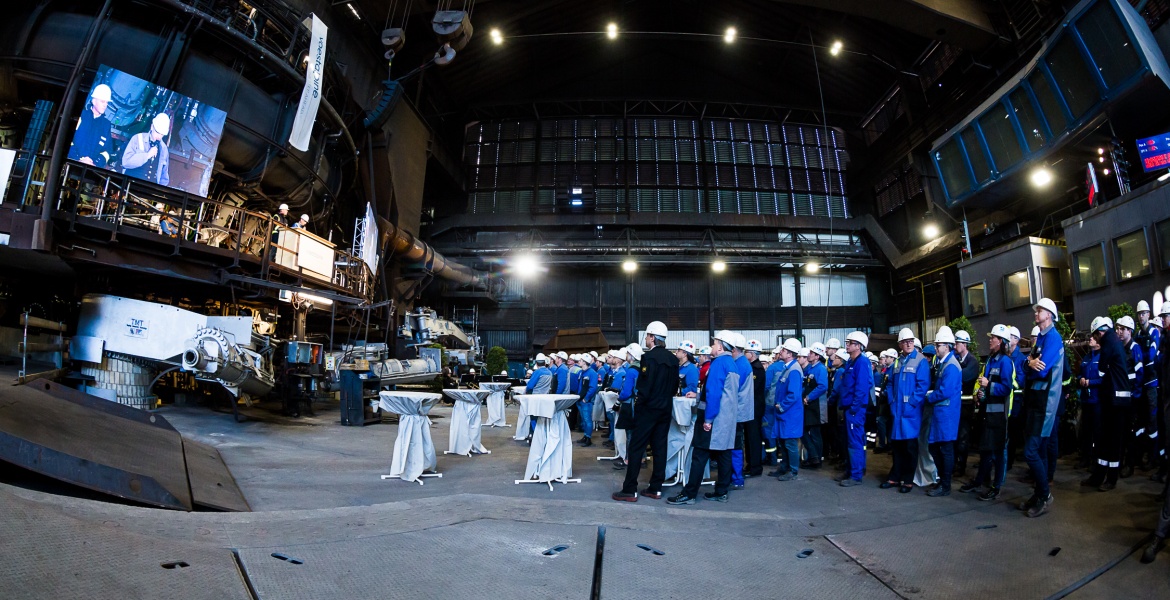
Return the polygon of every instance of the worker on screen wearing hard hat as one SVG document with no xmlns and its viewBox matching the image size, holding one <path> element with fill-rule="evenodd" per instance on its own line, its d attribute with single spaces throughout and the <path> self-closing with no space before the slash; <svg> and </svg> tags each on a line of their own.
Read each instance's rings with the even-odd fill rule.
<svg viewBox="0 0 1170 600">
<path fill-rule="evenodd" d="M 152 120 L 150 130 L 134 135 L 127 144 L 122 159 L 123 172 L 131 176 L 165 186 L 169 185 L 169 153 L 164 138 L 169 135 L 171 126 L 170 117 L 165 113 L 159 113 Z"/>
<path fill-rule="evenodd" d="M 79 119 L 70 147 L 68 158 L 88 165 L 104 168 L 111 157 L 113 142 L 111 134 L 112 123 L 105 114 L 112 95 L 110 87 L 105 84 L 95 85 L 91 92 L 89 109 L 83 112 Z"/>
</svg>

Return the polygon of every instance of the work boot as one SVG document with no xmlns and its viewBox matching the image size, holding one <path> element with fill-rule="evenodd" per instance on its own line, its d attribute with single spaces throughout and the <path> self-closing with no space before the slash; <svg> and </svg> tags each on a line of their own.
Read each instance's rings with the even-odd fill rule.
<svg viewBox="0 0 1170 600">
<path fill-rule="evenodd" d="M 792 481 L 798 479 L 798 474 L 790 471 L 778 476 L 778 481 Z"/>
<path fill-rule="evenodd" d="M 584 437 L 578 441 L 578 445 L 582 447 L 589 447 L 593 445 L 590 437 Z"/>
<path fill-rule="evenodd" d="M 1017 509 L 1021 511 L 1027 511 L 1037 504 L 1038 498 L 1034 495 L 1033 495 L 1017 506 Z"/>
<path fill-rule="evenodd" d="M 928 491 L 926 494 L 929 497 L 938 497 L 949 496 L 951 493 L 951 488 L 948 486 L 941 486 L 941 485 L 937 487 Z"/>
<path fill-rule="evenodd" d="M 786 470 L 776 469 L 776 470 L 768 472 L 767 475 L 769 477 L 777 477 L 782 475 L 787 472 L 789 471 Z"/>
<path fill-rule="evenodd" d="M 1153 541 L 1144 551 L 1140 559 L 1142 563 L 1147 564 L 1154 561 L 1157 553 L 1158 553 L 1164 544 L 1164 538 L 1157 537 L 1155 536 Z"/>
<path fill-rule="evenodd" d="M 851 487 L 855 486 L 862 485 L 862 480 L 849 478 L 840 481 L 838 485 L 842 487 Z"/>
<path fill-rule="evenodd" d="M 991 501 L 995 500 L 999 497 L 1000 493 L 1000 489 L 993 487 L 978 496 L 978 500 L 983 501 Z"/>
<path fill-rule="evenodd" d="M 616 470 L 627 469 L 627 464 L 623 459 L 619 458 L 613 461 L 613 468 Z"/>
<path fill-rule="evenodd" d="M 641 491 L 641 496 L 648 498 L 657 500 L 661 498 L 662 494 L 661 490 L 651 490 L 648 488 Z"/>
<path fill-rule="evenodd" d="M 726 493 L 720 495 L 714 492 L 704 493 L 704 499 L 711 501 L 722 502 L 726 503 L 728 500 L 728 494 Z"/>
<path fill-rule="evenodd" d="M 679 493 L 678 495 L 668 498 L 666 502 L 670 505 L 692 505 L 696 503 L 696 499 L 687 495 L 684 493 Z"/>
<path fill-rule="evenodd" d="M 1047 498 L 1042 501 L 1038 500 L 1037 504 L 1032 507 L 1026 512 L 1026 517 L 1033 518 L 1041 516 L 1049 512 L 1054 499 L 1050 493 Z"/>
<path fill-rule="evenodd" d="M 638 498 L 638 493 L 628 493 L 619 491 L 612 494 L 612 499 L 616 501 L 633 502 L 637 502 Z"/>
<path fill-rule="evenodd" d="M 969 482 L 969 483 L 962 485 L 959 490 L 962 493 L 970 493 L 979 490 L 982 486 L 981 484 L 974 482 Z"/>
<path fill-rule="evenodd" d="M 607 440 L 607 441 L 603 443 L 603 447 L 607 448 L 608 449 L 614 449 L 615 447 L 614 442 L 611 440 Z"/>
</svg>

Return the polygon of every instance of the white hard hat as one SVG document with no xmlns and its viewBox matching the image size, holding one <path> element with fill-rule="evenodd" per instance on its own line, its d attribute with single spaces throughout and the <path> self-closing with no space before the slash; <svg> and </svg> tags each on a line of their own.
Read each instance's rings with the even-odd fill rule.
<svg viewBox="0 0 1170 600">
<path fill-rule="evenodd" d="M 958 330 L 954 335 L 956 342 L 970 343 L 971 339 L 970 335 L 967 331 L 963 330 Z"/>
<path fill-rule="evenodd" d="M 1159 327 L 1163 327 L 1163 321 L 1160 315 L 1152 318 L 1150 322 L 1154 324 Z"/>
<path fill-rule="evenodd" d="M 1163 302 L 1163 303 L 1159 312 L 1159 316 L 1164 315 L 1170 314 L 1170 301 Z"/>
<path fill-rule="evenodd" d="M 289 210 L 289 205 L 287 204 L 282 203 L 281 205 L 280 203 L 278 210 Z"/>
<path fill-rule="evenodd" d="M 1009 334 L 1017 339 L 1017 340 L 1021 338 L 1021 332 L 1017 327 L 1013 326 L 1008 326 Z"/>
<path fill-rule="evenodd" d="M 305 214 L 303 214 L 300 216 L 300 220 L 303 221 L 309 221 L 310 219 L 309 215 Z"/>
<path fill-rule="evenodd" d="M 1039 308 L 1046 310 L 1052 314 L 1054 322 L 1059 320 L 1059 313 L 1054 302 L 1048 298 L 1041 298 L 1033 307 L 1034 309 Z"/>
<path fill-rule="evenodd" d="M 729 330 L 720 330 L 715 334 L 714 339 L 724 342 L 733 346 L 735 345 L 735 338 L 736 334 Z"/>
<path fill-rule="evenodd" d="M 825 344 L 826 348 L 840 348 L 842 344 L 837 338 L 830 338 Z"/>
<path fill-rule="evenodd" d="M 823 358 L 828 358 L 826 349 L 825 345 L 819 342 L 814 342 L 810 348 L 810 351 L 815 353 L 819 355 Z"/>
<path fill-rule="evenodd" d="M 999 337 L 1006 342 L 1010 342 L 1010 329 L 1006 326 L 1002 324 L 996 324 L 987 335 L 990 337 Z"/>
<path fill-rule="evenodd" d="M 793 338 L 785 339 L 781 347 L 785 349 L 794 354 L 800 351 L 803 345 L 797 339 Z"/>
<path fill-rule="evenodd" d="M 653 321 L 647 325 L 646 332 L 647 335 L 653 335 L 665 338 L 668 334 L 668 330 L 665 324 L 660 321 Z"/>
<path fill-rule="evenodd" d="M 707 356 L 711 355 L 711 346 L 704 346 L 699 349 L 697 354 L 701 356 Z"/>
<path fill-rule="evenodd" d="M 1098 316 L 1093 319 L 1091 325 L 1091 331 L 1094 332 L 1104 329 L 1113 327 L 1113 322 L 1109 317 L 1103 316 Z"/>
<path fill-rule="evenodd" d="M 171 124 L 170 117 L 165 113 L 158 113 L 152 121 L 152 129 L 161 135 L 167 135 L 170 131 Z"/>
<path fill-rule="evenodd" d="M 759 353 L 763 353 L 763 346 L 758 340 L 752 339 L 746 342 L 745 350 L 754 352 Z"/>
<path fill-rule="evenodd" d="M 624 349 L 620 350 L 609 350 L 607 353 L 610 357 L 622 360 L 624 360 L 626 355 Z"/>
<path fill-rule="evenodd" d="M 904 328 L 899 331 L 898 337 L 898 341 L 899 343 L 906 340 L 911 340 L 915 339 L 914 333 L 908 328 Z"/>
<path fill-rule="evenodd" d="M 1137 313 L 1146 312 L 1150 312 L 1150 306 L 1145 300 L 1141 300 L 1137 303 L 1136 310 Z"/>
<path fill-rule="evenodd" d="M 1116 324 L 1117 327 L 1123 327 L 1131 330 L 1135 329 L 1135 325 L 1133 319 L 1127 315 L 1121 317 L 1117 319 Z"/>
<path fill-rule="evenodd" d="M 112 92 L 110 87 L 105 84 L 99 84 L 92 89 L 90 97 L 94 99 L 108 101 L 112 100 Z"/>
<path fill-rule="evenodd" d="M 475 370 L 476 369 L 472 368 L 468 370 L 470 375 L 474 375 L 475 374 Z"/>
<path fill-rule="evenodd" d="M 868 336 L 864 332 L 858 331 L 853 331 L 846 336 L 846 340 L 856 342 L 864 348 L 868 346 Z"/>
<path fill-rule="evenodd" d="M 934 343 L 939 343 L 954 344 L 956 339 L 950 327 L 943 325 L 938 331 L 935 337 Z"/>
<path fill-rule="evenodd" d="M 920 339 L 916 337 L 913 337 L 913 340 L 914 346 L 920 349 L 924 347 Z"/>
<path fill-rule="evenodd" d="M 734 338 L 735 338 L 731 345 L 742 350 L 746 348 L 747 342 L 746 337 L 741 334 L 737 332 L 733 332 Z"/>
<path fill-rule="evenodd" d="M 1031 337 L 1035 337 L 1040 334 L 1040 330 L 1039 326 L 1034 326 L 1031 331 L 1030 333 Z"/>
<path fill-rule="evenodd" d="M 595 351 L 590 351 L 589 355 L 590 354 L 593 358 L 598 358 L 599 356 L 599 354 Z"/>
<path fill-rule="evenodd" d="M 875 363 L 880 361 L 879 360 L 879 356 L 874 354 L 871 352 L 866 352 L 865 355 L 870 361 Z"/>
<path fill-rule="evenodd" d="M 810 352 L 809 348 L 802 348 L 796 353 L 798 357 L 808 357 Z M 780 347 L 783 348 L 783 346 Z"/>
<path fill-rule="evenodd" d="M 841 359 L 843 361 L 848 361 L 849 359 L 848 353 L 843 349 L 839 349 L 834 353 L 834 357 Z"/>
<path fill-rule="evenodd" d="M 505 376 L 507 376 L 507 370 L 502 370 L 500 373 L 500 375 Z"/>
<path fill-rule="evenodd" d="M 568 359 L 568 355 L 567 353 L 563 351 L 558 351 L 557 356 L 563 360 L 567 360 Z"/>
<path fill-rule="evenodd" d="M 693 354 L 696 352 L 696 348 L 693 342 L 689 340 L 684 340 L 678 345 L 678 350 L 682 350 L 688 353 Z"/>
<path fill-rule="evenodd" d="M 544 363 L 548 361 L 548 357 L 544 354 L 539 352 L 536 356 L 535 361 L 538 363 Z"/>
<path fill-rule="evenodd" d="M 634 345 L 630 345 L 632 346 L 626 348 L 626 352 L 633 357 L 633 360 L 638 361 L 642 357 L 643 351 L 641 347 Z"/>
<path fill-rule="evenodd" d="M 887 349 L 882 352 L 880 356 L 892 358 L 897 359 L 898 354 L 895 350 L 891 349 Z"/>
</svg>

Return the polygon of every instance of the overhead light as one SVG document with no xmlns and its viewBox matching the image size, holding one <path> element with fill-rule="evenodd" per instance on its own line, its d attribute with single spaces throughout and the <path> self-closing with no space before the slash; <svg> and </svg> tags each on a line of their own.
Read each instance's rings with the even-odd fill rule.
<svg viewBox="0 0 1170 600">
<path fill-rule="evenodd" d="M 711 265 L 711 270 L 717 273 L 723 273 L 726 269 L 726 263 L 721 260 L 715 260 Z"/>
<path fill-rule="evenodd" d="M 502 32 L 497 28 L 493 28 L 490 32 L 490 37 L 492 42 L 496 45 L 502 44 L 503 40 Z"/>
<path fill-rule="evenodd" d="M 301 292 L 298 292 L 296 295 L 300 301 L 307 301 L 313 304 L 328 306 L 333 304 L 333 300 L 331 299 Z"/>
<path fill-rule="evenodd" d="M 606 34 L 609 39 L 616 39 L 618 34 L 618 27 L 616 23 L 612 23 L 612 22 L 607 25 Z"/>
<path fill-rule="evenodd" d="M 1158 177 L 1157 181 L 1161 182 L 1170 179 L 1170 171 L 1168 171 L 1168 172 Z"/>
<path fill-rule="evenodd" d="M 348 4 L 347 5 L 347 6 L 355 18 L 361 20 L 361 16 L 360 15 L 355 8 L 352 3 Z"/>
<path fill-rule="evenodd" d="M 737 31 L 735 27 L 728 27 L 725 31 L 724 37 L 724 41 L 729 44 L 734 42 L 737 34 Z"/>
<path fill-rule="evenodd" d="M 1105 160 L 1103 156 L 1099 156 L 1098 160 L 1099 160 L 1100 163 L 1104 163 Z"/>
<path fill-rule="evenodd" d="M 932 223 L 927 223 L 923 228 L 923 234 L 928 240 L 932 240 L 938 237 L 940 232 L 939 228 L 936 224 Z"/>
<path fill-rule="evenodd" d="M 1100 147 L 1097 150 L 1097 151 L 1099 155 L 1103 155 L 1104 153 L 1104 148 Z"/>
<path fill-rule="evenodd" d="M 814 273 L 818 272 L 820 267 L 819 263 L 815 262 L 810 262 L 805 265 L 806 271 L 810 273 Z"/>
<path fill-rule="evenodd" d="M 1103 174 L 1107 176 L 1110 175 L 1110 169 L 1106 168 L 1104 169 L 1103 170 Z"/>
<path fill-rule="evenodd" d="M 632 273 L 636 271 L 638 267 L 637 263 L 632 259 L 627 259 L 622 263 L 622 267 L 623 271 L 628 273 Z"/>
<path fill-rule="evenodd" d="M 512 272 L 522 278 L 528 278 L 533 276 L 540 270 L 540 261 L 535 255 L 529 254 L 525 254 L 515 257 L 512 261 Z"/>
<path fill-rule="evenodd" d="M 839 39 L 833 42 L 830 48 L 830 54 L 833 56 L 838 56 L 843 48 L 843 44 Z"/>
<path fill-rule="evenodd" d="M 1053 179 L 1051 171 L 1044 167 L 1038 167 L 1031 172 L 1030 179 L 1033 185 L 1037 187 L 1045 187 L 1051 183 Z"/>
</svg>

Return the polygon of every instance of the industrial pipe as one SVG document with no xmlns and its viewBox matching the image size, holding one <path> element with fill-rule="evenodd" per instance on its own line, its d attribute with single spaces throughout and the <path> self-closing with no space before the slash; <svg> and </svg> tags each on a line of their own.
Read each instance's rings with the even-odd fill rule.
<svg viewBox="0 0 1170 600">
<path fill-rule="evenodd" d="M 390 224 L 386 235 L 392 238 L 389 242 L 396 257 L 409 262 L 421 263 L 425 269 L 437 277 L 443 278 L 460 284 L 473 285 L 483 284 L 482 277 L 472 269 L 462 264 L 450 261 L 427 244 L 419 240 L 413 235 Z"/>
</svg>

